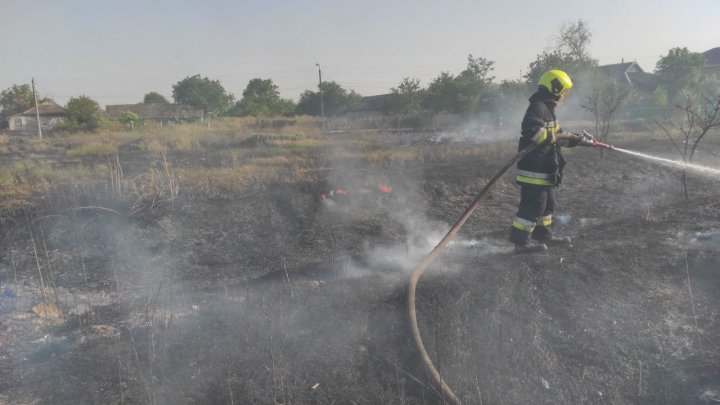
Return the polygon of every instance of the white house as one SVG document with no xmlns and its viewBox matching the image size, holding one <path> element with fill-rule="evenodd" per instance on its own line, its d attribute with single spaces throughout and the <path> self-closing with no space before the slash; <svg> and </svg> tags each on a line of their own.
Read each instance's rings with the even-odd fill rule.
<svg viewBox="0 0 720 405">
<path fill-rule="evenodd" d="M 52 100 L 46 100 L 39 104 L 39 115 L 42 131 L 54 129 L 58 122 L 67 115 L 66 110 Z M 35 106 L 23 112 L 8 117 L 8 129 L 11 131 L 31 131 L 36 132 L 38 127 L 37 121 L 38 115 Z"/>
</svg>

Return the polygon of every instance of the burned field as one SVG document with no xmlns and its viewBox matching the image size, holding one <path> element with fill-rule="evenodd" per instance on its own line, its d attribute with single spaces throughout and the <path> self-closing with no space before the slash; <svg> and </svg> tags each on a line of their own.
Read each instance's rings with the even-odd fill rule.
<svg viewBox="0 0 720 405">
<path fill-rule="evenodd" d="M 50 196 L 54 210 L 25 210 L 3 220 L 0 265 L 0 403 L 285 404 L 441 404 L 444 398 L 431 382 L 413 344 L 406 315 L 407 283 L 410 272 L 514 151 L 514 141 L 478 145 L 465 140 L 439 141 L 425 134 L 384 134 L 361 156 L 334 150 L 338 138 L 352 143 L 354 134 L 335 134 L 302 167 L 307 175 L 288 178 L 287 173 L 251 182 L 236 192 L 207 181 L 190 182 L 181 171 L 184 160 L 221 165 L 228 160 L 218 153 L 179 152 L 156 159 L 162 170 L 170 159 L 178 172 L 176 196 L 166 181 L 173 199 L 106 196 L 92 201 L 77 187 L 74 193 Z M 556 213 L 556 230 L 575 239 L 572 249 L 552 249 L 546 254 L 514 255 L 505 237 L 516 208 L 518 190 L 509 174 L 502 178 L 458 237 L 419 281 L 418 319 L 427 350 L 444 378 L 465 404 L 537 403 L 690 404 L 720 402 L 720 184 L 717 179 L 688 174 L 691 200 L 684 200 L 677 171 L 616 154 L 576 148 L 567 155 L 569 162 Z M 142 155 L 126 147 L 117 156 L 128 179 L 146 169 Z M 624 147 L 660 153 L 665 146 L 646 137 L 629 137 L 616 141 Z M 720 145 L 710 144 L 698 159 L 713 159 Z M 263 147 L 262 139 L 247 138 L 241 147 Z"/>
</svg>

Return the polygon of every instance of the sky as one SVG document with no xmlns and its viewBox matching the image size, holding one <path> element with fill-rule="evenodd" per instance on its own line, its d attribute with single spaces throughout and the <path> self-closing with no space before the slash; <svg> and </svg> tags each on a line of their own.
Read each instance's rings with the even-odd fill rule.
<svg viewBox="0 0 720 405">
<path fill-rule="evenodd" d="M 238 98 L 251 78 L 272 78 L 283 96 L 297 100 L 303 91 L 317 88 L 319 63 L 324 81 L 334 81 L 363 95 L 385 94 L 405 77 L 418 78 L 425 86 L 442 71 L 458 74 L 466 66 L 468 53 L 494 62 L 495 81 L 520 79 L 538 54 L 553 47 L 561 26 L 583 19 L 593 34 L 588 50 L 602 65 L 636 60 L 645 71 L 652 72 L 658 59 L 674 47 L 686 47 L 696 53 L 720 46 L 720 0 L 556 0 L 552 2 L 520 0 L 456 0 L 434 1 L 412 0 L 326 0 L 289 1 L 285 0 L 123 0 L 0 0 L 0 90 L 30 81 L 34 76 L 40 97 L 52 97 L 62 105 L 73 96 L 86 95 L 104 105 L 142 102 L 143 95 L 154 90 L 172 100 L 172 85 L 186 77 L 197 74 L 218 81 Z"/>
</svg>

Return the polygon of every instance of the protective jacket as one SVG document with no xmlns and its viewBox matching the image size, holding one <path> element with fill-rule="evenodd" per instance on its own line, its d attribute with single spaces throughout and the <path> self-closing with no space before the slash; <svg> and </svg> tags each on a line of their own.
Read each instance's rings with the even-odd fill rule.
<svg viewBox="0 0 720 405">
<path fill-rule="evenodd" d="M 543 188 L 551 188 L 560 184 L 563 170 L 566 162 L 561 153 L 561 143 L 551 144 L 552 135 L 562 131 L 555 115 L 556 99 L 545 87 L 539 87 L 538 91 L 529 98 L 530 103 L 521 125 L 521 137 L 519 141 L 519 151 L 532 143 L 543 145 L 521 159 L 517 165 L 518 171 L 516 179 L 517 183 L 524 186 L 531 186 Z M 565 146 L 576 146 L 569 144 Z"/>
</svg>

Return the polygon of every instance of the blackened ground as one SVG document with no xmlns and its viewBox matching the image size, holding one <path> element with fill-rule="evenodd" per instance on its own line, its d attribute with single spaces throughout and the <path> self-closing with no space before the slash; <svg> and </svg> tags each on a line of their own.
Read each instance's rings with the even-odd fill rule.
<svg viewBox="0 0 720 405">
<path fill-rule="evenodd" d="M 394 196 L 367 194 L 329 205 L 318 197 L 333 185 L 326 182 L 257 189 L 231 200 L 180 199 L 137 217 L 93 212 L 36 220 L 29 228 L 22 218 L 1 228 L 3 240 L 0 351 L 0 403 L 288 404 L 293 403 L 434 404 L 443 402 L 419 362 L 409 334 L 405 309 L 406 282 L 413 265 L 430 249 L 426 243 L 447 229 L 512 152 L 487 161 L 459 161 L 378 168 L 394 188 Z M 451 246 L 421 279 L 418 292 L 418 319 L 428 351 L 450 386 L 468 404 L 538 403 L 685 404 L 720 402 L 720 246 L 720 182 L 690 175 L 691 201 L 683 201 L 677 172 L 618 155 L 578 149 L 568 152 L 569 165 L 558 198 L 557 231 L 575 238 L 573 249 L 551 249 L 547 254 L 515 256 L 504 241 L 517 204 L 518 190 L 509 174 L 497 186 L 461 234 L 461 242 Z M 33 229 L 43 270 L 52 275 L 67 322 L 56 325 L 37 318 L 28 311 L 42 299 L 29 229 Z M 627 141 L 624 147 L 647 151 L 656 144 Z"/>
</svg>

